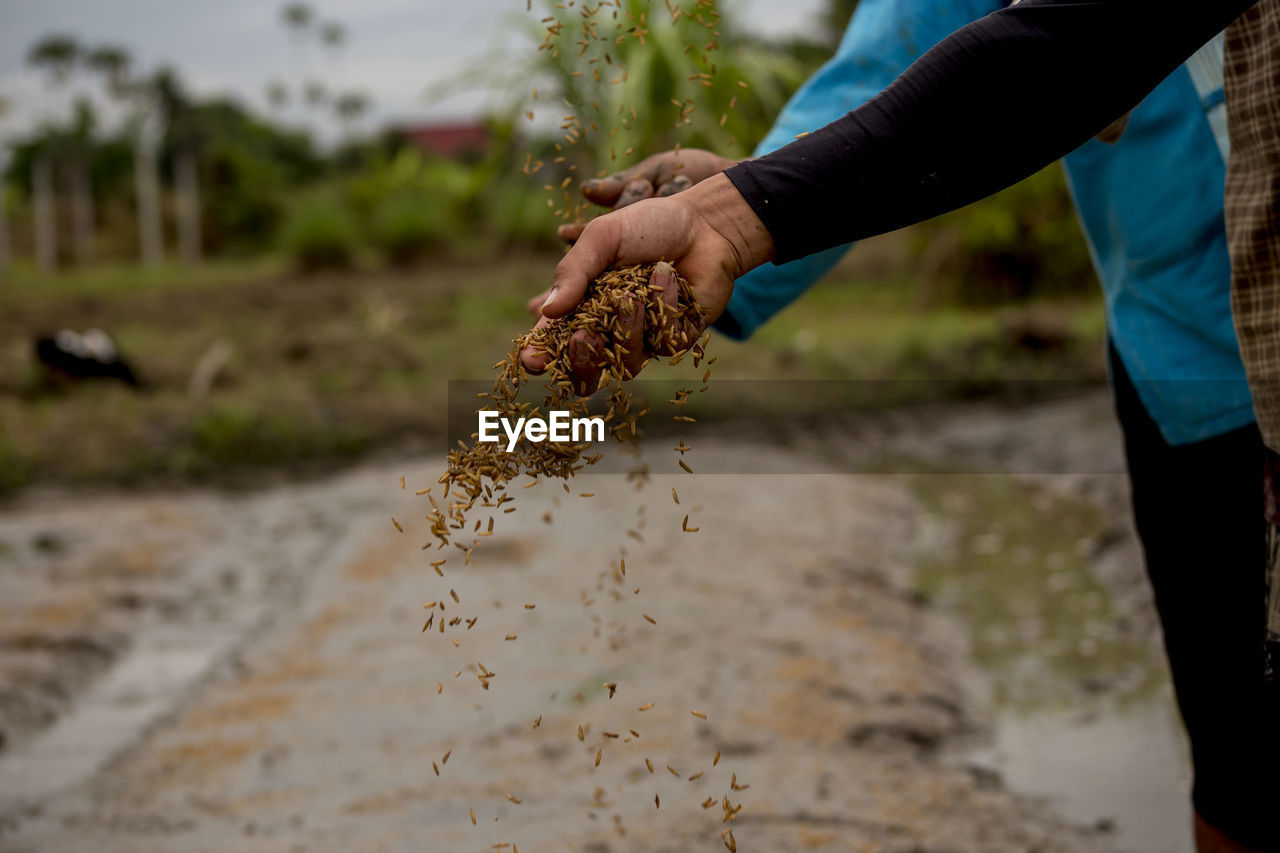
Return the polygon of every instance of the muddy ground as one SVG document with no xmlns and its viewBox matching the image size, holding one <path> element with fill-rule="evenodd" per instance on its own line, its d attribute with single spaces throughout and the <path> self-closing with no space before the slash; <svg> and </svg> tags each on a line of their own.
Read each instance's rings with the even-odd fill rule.
<svg viewBox="0 0 1280 853">
<path fill-rule="evenodd" d="M 468 566 L 451 550 L 441 579 L 427 564 L 423 488 L 437 479 L 439 456 L 382 461 L 322 479 L 251 492 L 113 493 L 34 492 L 0 513 L 0 846 L 15 850 L 482 850 L 715 851 L 729 826 L 742 850 L 979 851 L 1162 849 L 1108 815 L 1065 815 L 1057 800 L 1003 779 L 998 757 L 1007 708 L 1095 713 L 1112 698 L 1167 697 L 1155 625 L 1128 519 L 1117 433 L 1104 394 L 1014 409 L 980 405 L 721 431 L 733 435 L 685 456 L 698 474 L 680 472 L 666 442 L 648 449 L 653 478 L 640 489 L 620 475 L 582 477 L 569 495 L 553 482 L 522 491 Z M 479 621 L 422 632 L 426 600 L 444 601 L 444 614 Z M 1034 602 L 1077 602 L 1087 618 L 1061 620 Z M 742 811 L 724 824 L 725 800 Z"/>
</svg>

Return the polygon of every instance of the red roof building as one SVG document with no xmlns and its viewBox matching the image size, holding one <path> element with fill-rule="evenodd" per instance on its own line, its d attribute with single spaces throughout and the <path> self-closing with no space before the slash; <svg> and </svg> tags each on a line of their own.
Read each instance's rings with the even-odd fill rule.
<svg viewBox="0 0 1280 853">
<path fill-rule="evenodd" d="M 408 141 L 425 153 L 441 157 L 455 159 L 482 153 L 486 150 L 490 143 L 492 136 L 488 127 L 478 122 L 471 123 L 429 124 L 403 127 L 399 129 Z"/>
</svg>

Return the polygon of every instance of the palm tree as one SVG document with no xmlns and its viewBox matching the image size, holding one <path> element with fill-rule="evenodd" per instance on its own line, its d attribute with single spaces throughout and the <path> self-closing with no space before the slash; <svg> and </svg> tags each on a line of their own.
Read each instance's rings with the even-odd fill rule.
<svg viewBox="0 0 1280 853">
<path fill-rule="evenodd" d="M 29 65 L 49 74 L 54 85 L 60 86 L 68 82 L 81 56 L 81 47 L 74 37 L 63 34 L 48 35 L 36 43 L 28 52 L 27 61 Z"/>
<path fill-rule="evenodd" d="M 338 53 L 346 41 L 346 29 L 341 23 L 334 21 L 329 21 L 322 23 L 318 31 L 323 45 L 334 53 Z"/>
<path fill-rule="evenodd" d="M 307 37 L 314 21 L 314 10 L 305 3 L 295 2 L 286 4 L 282 9 L 281 16 L 286 27 L 290 32 L 294 41 L 294 52 L 295 76 L 300 82 L 306 73 L 306 45 Z"/>
<path fill-rule="evenodd" d="M 10 265 L 10 249 L 6 213 L 7 215 L 7 188 L 4 180 L 7 164 L 7 150 L 0 148 L 0 275 L 5 275 Z M 0 94 L 0 122 L 4 119 L 10 108 L 10 101 Z"/>
<path fill-rule="evenodd" d="M 108 98 L 123 104 L 130 114 L 128 120 L 134 145 L 134 168 L 140 257 L 143 264 L 158 265 L 163 259 L 163 240 L 160 216 L 159 183 L 157 176 L 155 116 L 149 115 L 151 108 L 145 86 L 131 77 L 132 59 L 127 50 L 117 45 L 103 45 L 85 52 L 85 63 L 90 70 L 100 76 Z"/>
<path fill-rule="evenodd" d="M 36 252 L 38 263 L 41 269 L 48 271 L 56 265 L 57 247 L 56 220 L 56 201 L 54 195 L 53 167 L 54 160 L 66 158 L 55 140 L 62 138 L 62 134 L 50 134 L 50 141 L 42 152 L 32 160 L 32 178 Z M 43 38 L 32 46 L 27 55 L 27 64 L 46 74 L 51 87 L 59 91 L 68 83 L 81 57 L 81 48 L 74 36 L 55 34 Z M 75 240 L 78 255 L 86 249 L 83 235 L 78 233 Z M 82 188 L 87 182 L 73 179 L 73 188 Z M 72 155 L 72 161 L 79 159 Z"/>
<path fill-rule="evenodd" d="M 115 98 L 121 98 L 128 95 L 130 82 L 129 75 L 132 60 L 125 48 L 115 45 L 104 45 L 88 51 L 85 55 L 85 63 L 90 70 L 102 76 L 107 94 Z"/>
<path fill-rule="evenodd" d="M 314 10 L 305 3 L 288 3 L 283 7 L 282 17 L 286 25 L 297 34 L 302 35 L 309 29 L 314 19 Z"/>
<path fill-rule="evenodd" d="M 66 179 L 70 185 L 73 246 L 77 262 L 81 266 L 92 263 L 95 226 L 95 206 L 88 165 L 92 149 L 94 131 L 97 123 L 96 112 L 89 97 L 82 95 L 76 97 L 73 107 L 73 116 L 69 138 L 69 161 L 66 166 Z"/>
<path fill-rule="evenodd" d="M 371 100 L 365 93 L 350 91 L 337 96 L 333 101 L 334 113 L 343 127 L 345 136 L 349 139 L 355 135 L 356 126 L 359 120 L 369 109 L 371 105 Z"/>
<path fill-rule="evenodd" d="M 289 101 L 288 87 L 283 82 L 276 80 L 272 80 L 266 85 L 265 92 L 268 104 L 277 112 L 281 112 L 287 108 Z"/>
<path fill-rule="evenodd" d="M 193 117 L 190 100 L 174 70 L 168 67 L 161 67 L 149 78 L 148 87 L 162 125 L 167 131 L 173 153 L 176 208 L 180 254 L 184 262 L 191 265 L 199 263 L 202 253 L 202 235 L 198 157 L 202 134 Z"/>
<path fill-rule="evenodd" d="M 323 82 L 321 81 L 312 79 L 307 81 L 304 87 L 303 94 L 306 105 L 310 108 L 317 109 L 323 107 L 329 99 L 329 94 Z"/>
</svg>

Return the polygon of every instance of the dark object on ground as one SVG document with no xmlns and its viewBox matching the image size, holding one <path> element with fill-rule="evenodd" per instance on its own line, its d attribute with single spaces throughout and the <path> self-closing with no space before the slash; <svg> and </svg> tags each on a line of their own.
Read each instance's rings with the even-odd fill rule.
<svg viewBox="0 0 1280 853">
<path fill-rule="evenodd" d="M 141 384 L 131 366 L 123 359 L 115 342 L 107 332 L 94 328 L 81 333 L 63 328 L 52 335 L 40 335 L 35 342 L 35 356 L 45 371 L 47 379 L 56 384 L 68 381 L 103 378 L 119 380 L 135 388 Z"/>
</svg>

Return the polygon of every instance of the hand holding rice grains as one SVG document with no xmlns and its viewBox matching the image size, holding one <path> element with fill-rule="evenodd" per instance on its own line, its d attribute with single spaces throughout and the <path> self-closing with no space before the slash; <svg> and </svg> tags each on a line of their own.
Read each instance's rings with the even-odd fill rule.
<svg viewBox="0 0 1280 853">
<path fill-rule="evenodd" d="M 661 262 L 608 270 L 591 282 L 578 306 L 516 338 L 508 355 L 493 366 L 498 373 L 491 391 L 480 393 L 481 407 L 510 420 L 542 418 L 555 409 L 586 417 L 589 397 L 603 392 L 608 408 L 604 423 L 625 450 L 636 448 L 637 420 L 645 414 L 626 386 L 653 356 L 669 357 L 671 365 L 690 357 L 696 367 L 706 362 L 699 389 L 681 387 L 667 403 L 677 408 L 676 423 L 694 422 L 682 412 L 690 395 L 707 389 L 714 358 L 705 359 L 709 306 L 699 306 L 692 286 L 670 263 Z M 649 92 L 643 79 L 628 81 L 629 49 L 645 53 L 649 39 L 676 38 L 685 48 L 663 52 L 668 60 L 688 65 L 672 74 L 686 98 L 674 100 L 677 129 L 695 125 L 694 103 L 710 103 L 721 115 L 698 132 L 731 150 L 736 143 L 726 122 L 747 82 L 716 79 L 719 17 L 714 0 L 666 0 L 649 4 L 639 0 L 605 0 L 593 6 L 545 0 L 547 37 L 539 51 L 554 60 L 571 50 L 581 70 L 565 77 L 570 83 L 561 99 L 570 110 L 561 127 L 564 146 L 595 141 L 597 161 L 617 158 L 615 135 L 631 132 L 638 113 L 624 101 Z M 532 478 L 526 488 L 544 477 L 560 478 L 567 493 L 569 478 L 603 457 L 587 443 L 522 440 L 509 451 L 501 442 L 481 442 L 477 432 L 449 452 L 440 502 L 428 489 L 418 490 L 433 506 L 426 518 L 432 538 L 422 549 L 456 547 L 468 563 L 482 538 L 493 535 L 495 516 L 516 511 L 508 484 L 523 474 Z M 720 806 L 719 844 L 736 851 L 732 825 L 743 805 L 731 802 L 729 794 L 747 789 L 733 774 L 722 799 L 695 800 L 699 813 Z M 568 174 L 556 188 L 565 198 L 557 216 L 578 224 L 589 204 L 575 203 L 567 190 L 576 169 L 559 141 L 553 166 Z M 446 617 L 444 601 L 430 601 L 424 632 L 470 631 L 478 618 Z M 630 734 L 604 731 L 593 761 L 598 767 L 611 743 L 638 741 L 641 732 L 629 728 Z M 487 691 L 496 674 L 478 661 L 469 667 Z M 542 401 L 529 394 L 531 372 L 545 373 Z M 692 448 L 681 438 L 675 448 L 679 468 L 694 473 L 683 457 Z M 625 548 L 611 573 L 620 584 L 626 581 Z M 478 507 L 491 510 L 486 529 L 467 516 Z M 531 176 L 545 165 L 528 157 L 522 171 Z M 643 482 L 649 470 L 643 465 L 627 475 Z M 698 532 L 686 514 L 680 526 L 684 533 Z M 441 578 L 447 558 L 429 562 Z M 590 723 L 577 726 L 577 740 L 585 740 Z M 452 750 L 433 769 L 440 776 Z M 462 818 L 477 826 L 475 808 Z M 611 700 L 619 685 L 605 682 Z M 690 782 L 703 778 L 703 769 L 688 775 Z M 693 718 L 706 721 L 706 713 L 691 709 Z M 505 800 L 518 805 L 522 799 L 508 792 Z M 447 591 L 455 605 L 461 603 L 456 591 Z M 492 845 L 518 851 L 513 842 Z M 637 711 L 648 711 L 654 704 L 646 701 Z M 709 766 L 721 764 L 718 750 Z M 646 757 L 647 777 L 655 769 Z M 681 504 L 675 488 L 671 500 Z M 540 729 L 540 714 L 531 726 Z"/>
<path fill-rule="evenodd" d="M 646 362 L 645 352 L 670 354 L 673 365 L 691 353 L 696 366 L 703 357 L 705 339 L 698 341 L 706 324 L 687 281 L 667 265 L 667 283 L 656 283 L 655 264 L 607 271 L 589 286 L 586 296 L 575 310 L 517 338 L 507 358 L 493 366 L 500 371 L 492 391 L 482 394 L 503 417 L 532 417 L 557 408 L 585 416 L 587 406 L 579 394 L 609 388 L 606 422 L 619 441 L 630 441 L 636 436 L 636 421 L 645 411 L 632 412 L 632 396 L 622 382 L 635 376 Z M 588 464 L 593 464 L 601 455 L 584 456 L 588 443 L 521 442 L 512 453 L 497 444 L 480 442 L 475 434 L 472 441 L 450 451 L 447 471 L 441 478 L 447 493 L 460 488 L 464 501 L 449 508 L 455 526 L 482 496 L 487 504 L 521 473 L 566 479 Z M 519 356 L 526 348 L 541 353 L 545 360 L 546 394 L 541 407 L 517 399 L 529 375 Z M 443 545 L 449 542 L 449 523 L 444 513 L 436 506 L 431 530 Z M 586 369 L 600 372 L 596 388 L 585 388 L 573 377 Z M 682 404 L 692 391 L 680 390 L 675 403 Z M 512 499 L 503 494 L 496 505 Z"/>
</svg>

